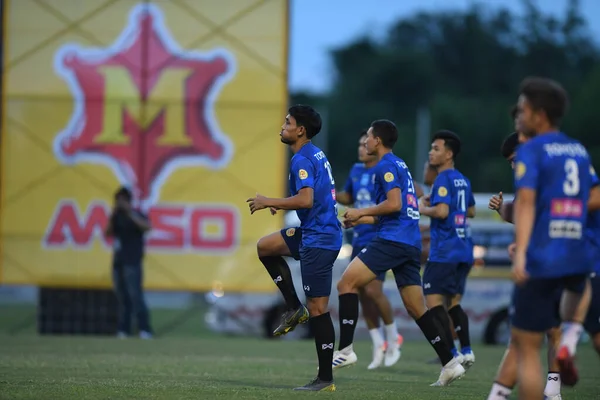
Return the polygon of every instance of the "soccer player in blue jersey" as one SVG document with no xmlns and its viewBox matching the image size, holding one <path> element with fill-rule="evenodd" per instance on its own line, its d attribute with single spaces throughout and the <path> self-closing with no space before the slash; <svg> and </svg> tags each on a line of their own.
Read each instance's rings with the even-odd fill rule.
<svg viewBox="0 0 600 400">
<path fill-rule="evenodd" d="M 308 105 L 295 105 L 289 109 L 280 133 L 281 141 L 289 146 L 294 154 L 291 161 L 289 179 L 291 198 L 268 198 L 259 194 L 248 200 L 251 213 L 269 207 L 273 215 L 278 210 L 296 210 L 301 223 L 299 228 L 285 229 L 261 238 L 257 246 L 259 258 L 284 297 L 288 310 L 283 314 L 281 324 L 274 332 L 275 336 L 286 334 L 308 319 L 314 333 L 319 365 L 318 376 L 310 383 L 295 390 L 322 391 L 335 391 L 331 367 L 336 333 L 327 307 L 332 285 L 332 269 L 342 244 L 342 229 L 337 217 L 337 208 L 335 194 L 335 185 L 330 164 L 322 151 L 311 143 L 311 139 L 319 133 L 322 125 L 320 114 Z M 282 256 L 290 256 L 300 260 L 303 287 L 306 295 L 307 309 L 302 305 L 295 291 L 290 270 Z"/>
<path fill-rule="evenodd" d="M 405 162 L 392 153 L 392 149 L 398 138 L 397 128 L 390 120 L 377 120 L 372 123 L 369 129 L 366 144 L 367 153 L 377 156 L 379 161 L 375 168 L 374 174 L 376 205 L 371 207 L 358 209 L 348 209 L 345 214 L 345 226 L 355 226 L 362 223 L 377 223 L 377 235 L 358 256 L 352 260 L 337 285 L 339 296 L 339 318 L 349 322 L 340 326 L 339 354 L 349 356 L 354 353 L 352 344 L 359 311 L 358 292 L 381 273 L 391 269 L 393 273 L 407 312 L 411 315 L 439 356 L 443 367 L 439 378 L 434 386 L 445 386 L 464 375 L 465 371 L 461 364 L 453 356 L 442 329 L 433 314 L 426 308 L 422 291 L 420 271 L 421 239 L 419 224 L 420 217 L 413 179 Z"/>
<path fill-rule="evenodd" d="M 468 317 L 460 305 L 465 289 L 467 277 L 472 266 L 473 254 L 472 244 L 469 240 L 467 218 L 475 218 L 475 202 L 470 181 L 453 167 L 461 148 L 460 138 L 453 132 L 442 129 L 433 136 L 429 156 L 429 164 L 438 170 L 438 175 L 434 182 L 430 196 L 421 198 L 419 206 L 420 213 L 431 218 L 430 231 L 431 239 L 429 257 L 423 276 L 423 290 L 429 310 L 434 314 L 444 328 L 447 340 L 451 345 L 454 356 L 459 358 L 466 370 L 474 364 L 475 357 L 471 348 Z M 454 347 L 449 316 L 452 320 L 461 345 L 461 353 Z M 445 307 L 449 303 L 448 311 Z"/>
<path fill-rule="evenodd" d="M 521 83 L 518 105 L 524 134 L 532 138 L 518 149 L 515 166 L 516 201 L 514 207 L 516 246 L 512 272 L 516 284 L 513 296 L 511 319 L 511 341 L 517 353 L 519 390 L 520 398 L 543 398 L 543 386 L 539 353 L 546 331 L 554 326 L 555 318 L 555 298 L 566 290 L 573 292 L 583 291 L 590 270 L 585 231 L 587 215 L 587 206 L 591 185 L 589 156 L 584 146 L 559 131 L 558 127 L 567 107 L 567 95 L 560 85 L 553 81 L 541 78 L 528 78 Z M 573 365 L 571 356 L 560 360 L 562 383 L 569 384 L 566 377 L 572 377 Z M 569 321 L 573 315 L 565 310 L 562 321 Z"/>
<path fill-rule="evenodd" d="M 591 288 L 591 299 L 586 317 L 584 323 L 584 327 L 590 336 L 592 340 L 594 347 L 600 356 L 600 211 L 596 209 L 589 212 L 587 223 L 587 234 L 590 244 L 591 259 L 593 262 L 593 270 L 590 276 Z M 600 182 L 593 167 L 591 170 L 593 189 L 596 195 L 600 189 Z M 589 204 L 590 210 L 598 205 Z M 570 352 L 574 353 L 574 349 Z"/>
<path fill-rule="evenodd" d="M 373 361 L 368 365 L 369 370 L 378 368 L 383 364 L 387 367 L 393 366 L 399 359 L 401 355 L 400 348 L 404 338 L 398 332 L 394 318 L 392 306 L 383 291 L 383 283 L 386 275 L 384 271 L 358 292 L 364 317 L 373 343 Z M 338 203 L 348 206 L 352 205 L 356 208 L 367 208 L 375 205 L 375 198 L 373 174 L 373 168 L 378 161 L 374 155 L 367 154 L 365 144 L 367 136 L 367 129 L 360 133 L 358 149 L 358 158 L 359 162 L 352 167 L 343 191 L 337 194 Z M 376 226 L 371 224 L 362 224 L 354 227 L 351 259 L 355 258 L 368 244 L 376 235 Z M 333 370 L 355 363 L 357 358 L 340 356 L 340 359 L 333 358 Z M 381 333 L 379 319 L 380 315 L 384 323 L 385 340 Z M 344 322 L 340 318 L 340 327 Z"/>
</svg>

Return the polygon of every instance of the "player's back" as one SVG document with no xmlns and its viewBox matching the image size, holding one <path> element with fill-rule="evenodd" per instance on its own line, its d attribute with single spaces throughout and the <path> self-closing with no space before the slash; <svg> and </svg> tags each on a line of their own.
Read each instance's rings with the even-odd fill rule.
<svg viewBox="0 0 600 400">
<path fill-rule="evenodd" d="M 344 191 L 351 194 L 353 199 L 355 208 L 367 208 L 375 205 L 374 177 L 374 167 L 367 168 L 364 163 L 355 163 L 349 174 L 348 181 Z M 353 228 L 354 240 L 353 238 L 354 245 L 360 245 L 368 243 L 375 237 L 377 229 L 376 225 L 368 224 L 360 224 Z"/>
<path fill-rule="evenodd" d="M 439 173 L 433 185 L 431 197 L 431 205 L 446 204 L 448 208 L 448 215 L 445 219 L 431 218 L 431 239 L 429 260 L 433 262 L 468 263 L 472 258 L 472 249 L 468 233 L 467 211 L 474 203 L 470 181 L 456 169 L 448 169 Z"/>
<path fill-rule="evenodd" d="M 341 225 L 337 217 L 337 205 L 335 199 L 335 184 L 330 165 L 324 153 L 310 142 L 305 145 L 291 158 L 290 188 L 292 195 L 296 195 L 301 188 L 309 186 L 313 188 L 313 208 L 297 210 L 297 214 L 301 222 L 302 238 L 302 246 L 335 250 L 339 250 L 342 242 L 342 232 Z"/>
<path fill-rule="evenodd" d="M 536 136 L 518 150 L 515 171 L 516 190 L 529 188 L 536 190 L 535 215 L 534 225 L 527 254 L 527 270 L 531 277 L 549 278 L 573 275 L 589 272 L 590 264 L 587 256 L 585 234 L 587 215 L 587 205 L 591 184 L 589 155 L 582 144 L 562 133 L 552 133 Z"/>
<path fill-rule="evenodd" d="M 407 244 L 415 247 L 421 250 L 421 236 L 419 226 L 419 221 L 420 217 L 416 195 L 413 180 L 409 170 L 405 162 L 391 152 L 382 157 L 378 164 L 374 168 L 374 187 L 377 205 L 381 203 L 387 199 L 387 192 L 395 188 L 399 188 L 401 192 L 402 207 L 399 211 L 380 217 L 377 227 L 377 237 L 387 240 Z"/>
</svg>

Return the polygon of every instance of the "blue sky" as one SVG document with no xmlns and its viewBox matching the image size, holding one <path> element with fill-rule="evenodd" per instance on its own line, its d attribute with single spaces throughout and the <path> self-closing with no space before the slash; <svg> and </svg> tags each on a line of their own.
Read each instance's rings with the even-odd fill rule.
<svg viewBox="0 0 600 400">
<path fill-rule="evenodd" d="M 320 92 L 328 89 L 331 79 L 328 57 L 328 50 L 350 42 L 357 37 L 368 33 L 377 36 L 383 34 L 388 26 L 399 18 L 410 15 L 421 10 L 457 9 L 466 8 L 478 1 L 470 0 L 292 0 L 291 13 L 291 38 L 289 76 L 289 84 L 292 91 L 303 89 Z M 600 39 L 600 0 L 580 0 L 583 14 L 587 17 L 593 33 Z M 567 0 L 537 0 L 537 4 L 546 12 L 560 17 L 566 9 Z M 521 0 L 486 0 L 485 3 L 492 7 L 507 7 L 518 12 L 521 8 Z"/>
</svg>

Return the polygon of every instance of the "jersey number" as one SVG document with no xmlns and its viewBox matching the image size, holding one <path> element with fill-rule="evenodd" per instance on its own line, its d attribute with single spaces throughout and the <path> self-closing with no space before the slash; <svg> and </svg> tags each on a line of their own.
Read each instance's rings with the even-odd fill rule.
<svg viewBox="0 0 600 400">
<path fill-rule="evenodd" d="M 413 180 L 411 175 L 410 172 L 407 171 L 408 179 L 409 177 L 407 184 L 408 187 L 407 190 L 408 193 L 415 193 L 415 190 Z"/>
<path fill-rule="evenodd" d="M 458 197 L 457 202 L 458 200 L 457 208 L 458 206 L 459 211 L 466 212 L 466 211 L 465 190 L 459 190 L 458 193 Z"/>
<path fill-rule="evenodd" d="M 565 170 L 566 177 L 563 186 L 563 191 L 565 195 L 570 196 L 574 196 L 579 194 L 580 188 L 579 170 L 577 162 L 573 159 L 567 159 L 564 166 Z"/>
<path fill-rule="evenodd" d="M 328 173 L 329 178 L 332 185 L 336 184 L 335 183 L 332 173 L 332 169 L 330 164 L 328 161 L 324 163 L 324 165 Z"/>
</svg>

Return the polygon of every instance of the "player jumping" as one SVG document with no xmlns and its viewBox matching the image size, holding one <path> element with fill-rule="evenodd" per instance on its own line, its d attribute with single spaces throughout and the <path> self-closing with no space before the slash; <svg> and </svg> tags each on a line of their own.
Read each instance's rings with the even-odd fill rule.
<svg viewBox="0 0 600 400">
<path fill-rule="evenodd" d="M 369 370 L 378 368 L 383 364 L 387 367 L 393 366 L 399 359 L 401 355 L 400 349 L 403 339 L 398 332 L 394 318 L 392 306 L 383 291 L 383 285 L 386 273 L 377 274 L 377 278 L 359 290 L 359 298 L 364 316 L 373 344 L 373 361 L 368 365 Z M 358 155 L 359 162 L 352 167 L 343 191 L 337 194 L 337 202 L 347 206 L 352 205 L 356 208 L 367 208 L 375 205 L 375 198 L 373 174 L 374 168 L 378 161 L 374 155 L 367 154 L 365 144 L 368 132 L 364 130 L 359 136 Z M 376 235 L 376 225 L 362 224 L 354 228 L 351 259 L 355 258 L 368 244 Z M 339 359 L 333 358 L 333 369 L 356 363 L 357 358 L 353 357 L 354 353 L 347 357 L 339 353 Z M 384 331 L 387 342 L 381 334 L 379 319 L 380 315 L 384 323 Z M 344 324 L 344 320 L 340 319 L 340 326 Z"/>
<path fill-rule="evenodd" d="M 376 206 L 360 209 L 348 209 L 345 214 L 345 226 L 353 226 L 363 223 L 378 223 L 376 236 L 348 266 L 337 285 L 339 296 L 339 317 L 349 322 L 340 326 L 340 340 L 339 353 L 347 357 L 354 353 L 352 344 L 359 311 L 358 292 L 379 274 L 392 269 L 404 305 L 440 358 L 443 367 L 436 386 L 445 386 L 464 375 L 465 371 L 458 359 L 454 358 L 442 330 L 433 314 L 425 306 L 420 274 L 421 238 L 419 227 L 419 212 L 413 180 L 407 166 L 402 160 L 392 153 L 392 149 L 398 138 L 397 128 L 391 121 L 385 120 L 373 121 L 369 129 L 366 144 L 367 153 L 376 156 L 379 161 L 374 170 L 375 180 Z"/>
<path fill-rule="evenodd" d="M 444 328 L 447 341 L 451 344 L 453 355 L 458 358 L 466 369 L 472 366 L 476 359 L 471 348 L 469 330 L 469 320 L 460 303 L 465 290 L 466 282 L 472 263 L 473 253 L 471 244 L 468 239 L 467 218 L 475 217 L 475 201 L 471 189 L 470 181 L 454 168 L 456 158 L 460 152 L 460 139 L 455 133 L 448 131 L 439 131 L 434 135 L 429 156 L 429 164 L 439 171 L 432 188 L 431 195 L 420 199 L 419 207 L 420 213 L 431 218 L 430 231 L 431 239 L 429 257 L 423 276 L 423 290 L 429 310 L 434 314 Z M 451 330 L 450 317 L 460 341 L 461 353 L 455 348 Z M 445 304 L 449 304 L 448 311 Z"/>
<path fill-rule="evenodd" d="M 282 142 L 288 145 L 294 154 L 291 161 L 289 180 L 291 198 L 268 198 L 259 194 L 248 200 L 251 213 L 267 208 L 274 214 L 278 210 L 296 210 L 301 223 L 299 228 L 285 229 L 261 238 L 257 244 L 258 256 L 284 297 L 287 307 L 279 327 L 274 332 L 275 337 L 292 331 L 298 324 L 309 321 L 314 334 L 319 364 L 318 376 L 311 382 L 294 390 L 321 391 L 335 391 L 332 372 L 332 362 L 335 340 L 335 330 L 327 307 L 332 284 L 332 269 L 342 244 L 342 229 L 337 217 L 334 181 L 330 165 L 324 153 L 311 143 L 311 139 L 320 132 L 322 123 L 319 113 L 309 106 L 295 105 L 289 109 L 280 134 Z M 289 267 L 282 256 L 291 256 L 300 261 L 303 288 L 305 292 L 308 310 L 301 303 L 296 294 Z"/>
</svg>

